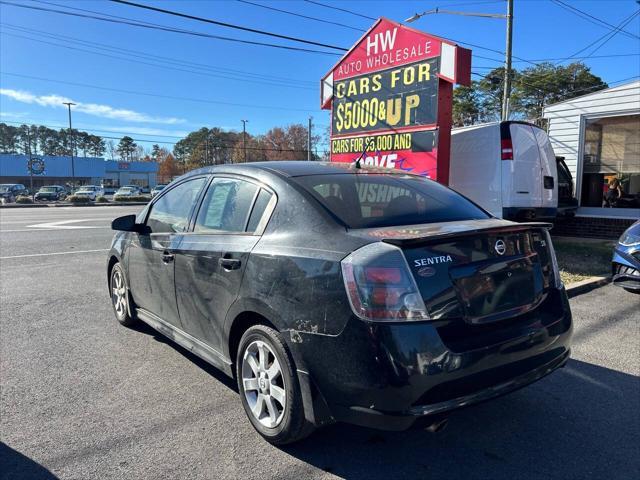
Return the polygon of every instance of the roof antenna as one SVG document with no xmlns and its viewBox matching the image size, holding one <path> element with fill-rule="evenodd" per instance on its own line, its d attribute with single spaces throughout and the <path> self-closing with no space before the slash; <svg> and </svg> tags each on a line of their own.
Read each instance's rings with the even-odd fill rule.
<svg viewBox="0 0 640 480">
<path fill-rule="evenodd" d="M 374 139 L 372 137 L 365 145 L 361 154 L 353 163 L 354 168 L 357 169 L 361 169 L 361 161 L 366 154 L 368 148 L 374 143 Z"/>
</svg>

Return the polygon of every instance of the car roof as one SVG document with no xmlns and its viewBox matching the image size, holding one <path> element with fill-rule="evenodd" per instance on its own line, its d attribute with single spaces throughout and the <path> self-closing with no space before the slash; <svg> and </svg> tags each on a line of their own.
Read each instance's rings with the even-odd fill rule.
<svg viewBox="0 0 640 480">
<path fill-rule="evenodd" d="M 293 177 L 315 175 L 344 174 L 370 173 L 387 174 L 393 175 L 398 174 L 406 175 L 411 173 L 398 170 L 362 165 L 360 169 L 356 169 L 353 163 L 324 162 L 300 160 L 301 161 L 291 160 L 287 161 L 274 161 L 254 162 L 230 165 L 228 164 L 205 167 L 188 173 L 187 176 L 196 174 L 221 172 L 234 173 L 248 173 L 252 170 L 260 170 L 272 172 L 287 177 Z"/>
</svg>

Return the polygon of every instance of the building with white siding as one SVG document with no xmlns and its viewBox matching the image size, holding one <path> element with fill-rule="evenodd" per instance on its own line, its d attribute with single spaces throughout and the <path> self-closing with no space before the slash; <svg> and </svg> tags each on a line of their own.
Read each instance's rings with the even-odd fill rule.
<svg viewBox="0 0 640 480">
<path fill-rule="evenodd" d="M 567 100 L 545 107 L 543 116 L 548 120 L 548 133 L 556 155 L 564 157 L 574 179 L 576 196 L 579 203 L 577 217 L 595 217 L 617 219 L 640 219 L 640 80 Z"/>
</svg>

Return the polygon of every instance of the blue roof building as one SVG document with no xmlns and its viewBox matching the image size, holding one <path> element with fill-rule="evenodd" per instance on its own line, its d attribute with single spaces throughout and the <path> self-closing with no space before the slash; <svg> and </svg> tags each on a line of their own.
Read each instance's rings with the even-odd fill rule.
<svg viewBox="0 0 640 480">
<path fill-rule="evenodd" d="M 34 155 L 33 158 L 40 158 L 44 163 L 44 172 L 32 176 L 34 189 L 41 186 L 54 184 L 61 185 L 85 185 L 89 184 L 102 185 L 108 188 L 115 188 L 125 185 L 135 185 L 152 188 L 156 185 L 158 165 L 154 162 L 130 162 L 116 161 L 93 157 L 73 157 L 73 163 L 70 156 L 48 156 Z M 28 155 L 0 154 L 0 183 L 19 183 L 29 186 L 31 179 L 28 166 L 29 159 Z"/>
</svg>

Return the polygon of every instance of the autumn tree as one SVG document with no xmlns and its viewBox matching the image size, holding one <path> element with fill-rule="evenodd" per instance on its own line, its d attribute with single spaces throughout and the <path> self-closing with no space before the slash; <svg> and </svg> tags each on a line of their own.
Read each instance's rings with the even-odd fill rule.
<svg viewBox="0 0 640 480">
<path fill-rule="evenodd" d="M 171 153 L 167 152 L 167 155 L 159 162 L 158 171 L 158 178 L 159 182 L 164 183 L 170 182 L 173 178 L 177 176 L 181 173 L 178 165 L 175 158 Z"/>
</svg>

